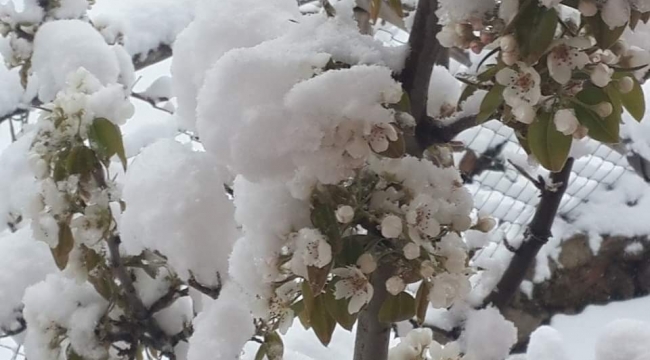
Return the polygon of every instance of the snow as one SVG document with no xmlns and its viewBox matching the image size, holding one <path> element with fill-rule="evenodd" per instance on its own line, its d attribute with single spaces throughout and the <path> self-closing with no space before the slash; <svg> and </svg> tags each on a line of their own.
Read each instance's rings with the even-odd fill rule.
<svg viewBox="0 0 650 360">
<path fill-rule="evenodd" d="M 27 208 L 31 199 L 37 192 L 36 186 L 33 174 L 29 166 L 28 157 L 28 151 L 33 139 L 33 133 L 23 136 L 17 141 L 8 146 L 0 155 L 0 192 L 0 232 L 7 227 L 7 223 L 13 219 L 11 215 L 16 216 L 22 214 Z"/>
<path fill-rule="evenodd" d="M 178 35 L 178 40 L 174 45 L 174 57 L 172 68 L 174 93 L 178 95 L 178 116 L 183 127 L 189 130 L 195 130 L 196 97 L 205 79 L 205 72 L 228 51 L 236 48 L 251 47 L 278 36 L 294 25 L 289 20 L 300 17 L 294 0 L 279 0 L 272 3 L 253 0 L 244 0 L 237 2 L 205 0 L 198 0 L 195 20 Z"/>
<path fill-rule="evenodd" d="M 140 55 L 144 56 L 151 50 L 158 48 L 161 44 L 170 45 L 175 41 L 176 37 L 190 22 L 193 18 L 196 0 L 98 0 L 90 12 L 90 17 L 95 25 L 109 42 L 114 43 L 118 37 L 122 37 L 125 48 L 131 56 Z"/>
<path fill-rule="evenodd" d="M 77 71 L 81 66 L 92 74 L 104 85 L 113 84 L 117 82 L 120 71 L 120 67 L 115 54 L 96 30 L 88 23 L 78 20 L 61 20 L 46 23 L 37 31 L 34 41 L 34 53 L 32 59 L 32 68 L 33 74 L 30 80 L 37 82 L 39 99 L 45 103 L 53 100 L 57 92 L 65 87 L 68 74 Z"/>
<path fill-rule="evenodd" d="M 20 102 L 23 89 L 20 83 L 20 79 L 18 69 L 10 70 L 3 66 L 0 66 L 0 118 L 14 111 L 18 106 Z"/>
<path fill-rule="evenodd" d="M 567 347 L 566 347 L 568 358 L 574 360 L 623 360 L 636 359 L 631 353 L 644 348 L 646 353 L 650 351 L 648 347 L 650 336 L 650 314 L 647 310 L 650 305 L 650 297 L 647 296 L 625 301 L 617 301 L 604 305 L 589 305 L 578 315 L 557 315 L 552 318 L 550 326 L 559 331 Z M 642 354 L 637 352 L 637 356 Z"/>
<path fill-rule="evenodd" d="M 345 126 L 354 133 L 356 128 L 394 121 L 392 112 L 380 104 L 397 102 L 401 96 L 401 90 L 386 67 L 360 65 L 315 76 L 330 59 L 350 63 L 373 64 L 397 64 L 388 52 L 370 38 L 359 35 L 356 29 L 341 21 L 307 16 L 286 35 L 252 48 L 237 49 L 227 53 L 209 71 L 198 99 L 198 125 L 199 135 L 207 151 L 215 155 L 215 160 L 254 181 L 267 177 L 288 179 L 301 167 L 302 176 L 333 184 L 349 174 L 354 162 L 342 162 L 346 144 L 337 143 L 339 136 L 345 141 L 344 135 L 336 135 L 337 125 L 348 122 Z M 233 87 L 240 88 L 238 92 L 231 91 Z M 287 137 L 295 140 L 287 143 Z"/>
<path fill-rule="evenodd" d="M 128 204 L 120 225 L 124 247 L 129 252 L 135 254 L 147 248 L 159 251 L 167 256 L 169 264 L 185 279 L 190 278 L 190 272 L 196 275 L 198 281 L 208 286 L 217 284 L 217 274 L 224 276 L 227 272 L 227 260 L 233 243 L 237 236 L 234 220 L 232 203 L 227 199 L 219 171 L 212 166 L 209 159 L 205 153 L 194 152 L 187 147 L 172 140 L 163 139 L 147 147 L 132 164 L 126 176 L 122 199 Z"/>
<path fill-rule="evenodd" d="M 195 331 L 189 342 L 188 360 L 202 360 L 206 359 L 223 360 L 228 360 L 237 358 L 245 344 L 251 339 L 255 332 L 253 321 L 245 302 L 241 301 L 242 297 L 241 291 L 235 284 L 225 284 L 219 299 L 208 304 L 206 309 L 199 314 L 194 321 Z"/>
<path fill-rule="evenodd" d="M 4 259 L 0 262 L 0 306 L 0 328 L 15 328 L 14 322 L 22 306 L 22 300 L 25 289 L 34 284 L 43 280 L 47 274 L 57 271 L 53 261 L 49 247 L 41 242 L 34 241 L 29 227 L 25 227 L 14 233 L 9 233 L 8 231 L 0 232 L 0 253 Z"/>
<path fill-rule="evenodd" d="M 478 359 L 485 360 L 500 360 L 507 357 L 511 348 L 517 341 L 517 330 L 512 322 L 506 320 L 496 308 L 491 307 L 479 310 L 470 311 L 465 326 L 465 330 L 461 338 L 461 342 L 465 344 L 465 353 Z"/>
<path fill-rule="evenodd" d="M 56 328 L 61 327 L 64 334 L 68 336 L 71 346 L 79 355 L 90 358 L 100 358 L 107 355 L 107 350 L 98 344 L 94 335 L 94 329 L 97 322 L 108 306 L 108 302 L 101 297 L 88 282 L 77 283 L 75 280 L 64 277 L 61 273 L 47 275 L 45 280 L 31 287 L 26 291 L 24 299 L 25 307 L 23 313 L 28 325 L 24 344 L 27 358 L 37 360 L 45 360 L 57 358 L 57 348 L 52 349 L 50 345 L 58 337 Z"/>
<path fill-rule="evenodd" d="M 569 360 L 570 358 L 566 355 L 565 344 L 560 333 L 554 328 L 547 326 L 540 326 L 531 334 L 529 343 L 526 354 L 527 356 L 527 360 Z"/>
</svg>

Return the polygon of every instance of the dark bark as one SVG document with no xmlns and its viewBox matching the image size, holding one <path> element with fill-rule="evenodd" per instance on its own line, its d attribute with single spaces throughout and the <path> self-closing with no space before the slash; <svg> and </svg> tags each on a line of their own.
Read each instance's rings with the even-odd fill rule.
<svg viewBox="0 0 650 360">
<path fill-rule="evenodd" d="M 551 236 L 551 229 L 563 196 L 567 188 L 574 159 L 569 158 L 561 171 L 550 175 L 551 184 L 540 184 L 542 189 L 540 202 L 524 236 L 524 241 L 516 251 L 509 265 L 494 291 L 484 300 L 484 305 L 491 304 L 501 309 L 506 306 L 517 292 L 528 270 L 533 263 L 539 251 Z"/>
<path fill-rule="evenodd" d="M 406 60 L 404 68 L 400 75 L 400 80 L 404 89 L 410 97 L 411 107 L 412 114 L 418 123 L 423 121 L 427 118 L 426 107 L 427 109 L 428 91 L 433 66 L 436 62 L 448 54 L 440 44 L 436 38 L 436 34 L 440 31 L 441 27 L 438 23 L 438 19 L 436 15 L 438 4 L 437 0 L 420 0 L 418 4 L 410 37 L 409 38 L 409 54 Z"/>
<path fill-rule="evenodd" d="M 374 295 L 372 299 L 365 309 L 360 313 L 357 325 L 354 354 L 354 360 L 383 360 L 387 359 L 391 330 L 391 324 L 385 323 L 381 323 L 378 318 L 379 311 L 381 307 L 388 295 L 385 284 L 386 280 L 392 276 L 393 272 L 393 268 L 388 264 L 383 264 L 374 272 L 371 281 L 374 288 Z"/>
</svg>

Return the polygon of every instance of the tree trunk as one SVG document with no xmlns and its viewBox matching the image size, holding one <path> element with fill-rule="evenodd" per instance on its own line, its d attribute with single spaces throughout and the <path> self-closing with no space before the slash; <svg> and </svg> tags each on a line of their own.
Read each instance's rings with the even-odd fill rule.
<svg viewBox="0 0 650 360">
<path fill-rule="evenodd" d="M 378 319 L 378 315 L 382 305 L 388 295 L 385 284 L 386 280 L 393 274 L 393 268 L 388 264 L 382 264 L 375 272 L 371 278 L 371 282 L 374 288 L 374 295 L 368 306 L 361 311 L 357 325 L 354 355 L 354 360 L 385 360 L 387 359 L 391 330 L 391 324 L 381 323 Z"/>
</svg>

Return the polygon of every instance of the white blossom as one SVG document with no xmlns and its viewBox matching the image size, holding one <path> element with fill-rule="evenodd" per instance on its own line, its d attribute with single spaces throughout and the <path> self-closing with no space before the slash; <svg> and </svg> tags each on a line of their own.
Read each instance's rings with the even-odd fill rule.
<svg viewBox="0 0 650 360">
<path fill-rule="evenodd" d="M 557 130 L 565 135 L 572 135 L 578 128 L 580 124 L 577 118 L 573 109 L 561 109 L 556 112 L 554 116 L 554 123 Z"/>
<path fill-rule="evenodd" d="M 541 80 L 540 76 L 535 69 L 521 62 L 517 63 L 518 70 L 511 68 L 505 68 L 499 71 L 496 75 L 497 82 L 505 87 L 503 94 L 504 99 L 507 104 L 513 108 L 513 112 L 517 120 L 526 123 L 532 123 L 535 113 L 533 108 L 539 101 L 541 97 L 541 91 L 540 86 Z"/>
<path fill-rule="evenodd" d="M 496 221 L 494 218 L 488 217 L 483 217 L 478 220 L 476 227 L 476 229 L 480 231 L 485 233 L 489 232 L 495 228 L 496 226 Z"/>
<path fill-rule="evenodd" d="M 396 295 L 400 293 L 405 290 L 406 286 L 406 285 L 401 277 L 397 276 L 393 276 L 388 279 L 385 284 L 386 286 L 386 290 L 392 295 Z"/>
<path fill-rule="evenodd" d="M 560 84 L 567 84 L 571 79 L 571 73 L 573 69 L 583 69 L 586 64 L 590 61 L 589 56 L 581 50 L 588 48 L 591 44 L 589 40 L 585 38 L 576 37 L 567 39 L 561 39 L 555 42 L 547 58 L 547 64 L 551 77 Z"/>
<path fill-rule="evenodd" d="M 339 206 L 335 213 L 336 218 L 339 223 L 341 223 L 345 224 L 350 223 L 353 219 L 355 214 L 354 210 L 351 206 L 347 205 L 342 205 L 344 206 Z"/>
<path fill-rule="evenodd" d="M 397 132 L 391 124 L 381 123 L 373 125 L 369 133 L 366 137 L 369 144 L 373 151 L 379 153 L 383 152 L 387 150 L 391 141 L 395 141 L 399 138 Z"/>
<path fill-rule="evenodd" d="M 299 292 L 300 285 L 293 280 L 282 285 L 275 290 L 275 297 L 271 300 L 270 311 L 271 316 L 277 318 L 278 329 L 283 336 L 292 325 L 295 314 L 291 307 L 292 303 Z"/>
<path fill-rule="evenodd" d="M 632 91 L 634 87 L 634 81 L 631 77 L 627 76 L 625 77 L 624 77 L 618 81 L 618 89 L 619 89 L 621 93 L 626 94 Z"/>
<path fill-rule="evenodd" d="M 626 25 L 630 18 L 631 14 L 631 8 L 629 0 L 606 0 L 602 6 L 601 11 L 601 17 L 606 24 L 612 29 Z"/>
<path fill-rule="evenodd" d="M 404 246 L 403 251 L 404 255 L 407 260 L 412 260 L 418 258 L 420 255 L 420 246 L 414 243 L 410 242 Z"/>
<path fill-rule="evenodd" d="M 589 17 L 597 15 L 598 9 L 596 5 L 595 0 L 580 0 L 579 4 L 578 9 L 583 16 Z"/>
<path fill-rule="evenodd" d="M 600 117 L 605 118 L 611 115 L 613 111 L 613 107 L 611 103 L 607 102 L 602 102 L 598 104 L 594 108 L 596 112 Z"/>
<path fill-rule="evenodd" d="M 591 73 L 591 82 L 595 85 L 599 87 L 605 87 L 610 83 L 613 72 L 613 69 L 603 63 L 598 63 L 594 68 Z"/>
<path fill-rule="evenodd" d="M 369 274 L 375 271 L 377 267 L 377 263 L 373 256 L 372 255 L 368 253 L 363 253 L 357 260 L 356 264 L 359 268 L 364 274 Z"/>
<path fill-rule="evenodd" d="M 398 216 L 392 214 L 385 217 L 380 224 L 382 236 L 386 238 L 396 238 L 400 236 L 403 228 L 402 221 Z"/>
<path fill-rule="evenodd" d="M 334 294 L 336 299 L 350 299 L 348 306 L 348 313 L 353 314 L 359 312 L 362 307 L 372 299 L 374 292 L 373 286 L 369 282 L 367 278 L 360 269 L 353 267 L 348 267 L 346 268 L 339 268 L 332 270 L 332 274 L 339 277 L 341 279 L 335 283 L 335 289 Z"/>
<path fill-rule="evenodd" d="M 459 274 L 442 273 L 434 277 L 433 281 L 433 285 L 429 294 L 429 300 L 434 308 L 446 308 L 452 305 L 457 300 L 462 298 L 468 294 L 471 288 L 469 281 L 465 275 Z"/>
<path fill-rule="evenodd" d="M 425 243 L 426 237 L 435 237 L 441 232 L 440 223 L 434 218 L 434 214 L 438 211 L 439 206 L 432 197 L 426 194 L 419 194 L 409 205 L 406 214 L 406 219 L 408 227 L 408 233 L 410 238 L 417 244 L 423 246 L 430 246 Z"/>
<path fill-rule="evenodd" d="M 295 250 L 291 262 L 291 268 L 294 273 L 301 276 L 306 277 L 307 271 L 307 266 L 313 266 L 318 268 L 322 268 L 331 262 L 332 258 L 332 249 L 326 238 L 319 230 L 315 229 L 303 228 L 296 234 L 294 234 L 293 239 L 295 243 Z"/>
</svg>

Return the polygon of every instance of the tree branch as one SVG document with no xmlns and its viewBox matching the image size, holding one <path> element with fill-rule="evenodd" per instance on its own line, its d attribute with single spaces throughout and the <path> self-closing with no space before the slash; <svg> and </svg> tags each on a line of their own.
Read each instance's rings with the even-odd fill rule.
<svg viewBox="0 0 650 360">
<path fill-rule="evenodd" d="M 560 172 L 551 174 L 550 178 L 552 183 L 545 186 L 541 194 L 541 200 L 525 234 L 523 243 L 516 251 L 507 269 L 494 290 L 484 301 L 484 306 L 492 304 L 501 309 L 506 306 L 518 290 L 528 270 L 533 263 L 539 251 L 551 236 L 551 229 L 563 196 L 567 188 L 574 159 L 569 158 Z"/>
<path fill-rule="evenodd" d="M 362 310 L 359 316 L 355 341 L 354 356 L 353 360 L 386 360 L 388 356 L 388 349 L 390 340 L 391 324 L 387 323 L 383 323 L 379 321 L 379 312 L 383 303 L 389 295 L 386 289 L 386 280 L 392 276 L 394 270 L 390 264 L 384 262 L 373 274 L 371 280 L 374 290 L 374 295 L 366 308 Z"/>
<path fill-rule="evenodd" d="M 165 60 L 172 56 L 172 49 L 170 45 L 166 44 L 160 44 L 157 48 L 149 50 L 146 54 L 136 54 L 133 58 L 133 62 L 135 70 L 137 71 Z"/>
<path fill-rule="evenodd" d="M 441 30 L 436 13 L 438 2 L 437 0 L 420 0 L 418 4 L 415 15 L 414 22 L 408 43 L 410 51 L 405 63 L 405 66 L 400 75 L 400 80 L 404 89 L 410 97 L 412 114 L 418 123 L 422 122 L 427 117 L 426 108 L 427 110 L 428 91 L 432 70 L 436 61 L 444 57 L 447 53 L 436 38 L 437 33 Z"/>
</svg>

